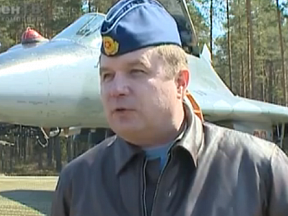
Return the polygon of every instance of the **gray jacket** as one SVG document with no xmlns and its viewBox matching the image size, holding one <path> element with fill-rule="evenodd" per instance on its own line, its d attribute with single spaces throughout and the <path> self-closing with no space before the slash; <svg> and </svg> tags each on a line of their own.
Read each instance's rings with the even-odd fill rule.
<svg viewBox="0 0 288 216">
<path fill-rule="evenodd" d="M 65 167 L 60 175 L 56 190 L 52 207 L 52 216 L 186 216 L 288 216 L 288 157 L 275 145 L 262 139 L 246 134 L 207 123 L 203 123 L 186 106 L 186 118 L 188 127 L 183 136 L 175 140 L 175 145 L 170 151 L 168 164 L 158 179 L 154 182 L 155 194 L 147 201 L 147 191 L 152 191 L 152 184 L 148 184 L 146 179 L 147 173 L 147 164 L 144 153 L 138 148 L 128 144 L 120 137 L 114 136 L 105 140 L 100 144 L 91 149 L 71 162 Z M 152 203 L 151 212 L 147 210 L 147 203 Z"/>
</svg>

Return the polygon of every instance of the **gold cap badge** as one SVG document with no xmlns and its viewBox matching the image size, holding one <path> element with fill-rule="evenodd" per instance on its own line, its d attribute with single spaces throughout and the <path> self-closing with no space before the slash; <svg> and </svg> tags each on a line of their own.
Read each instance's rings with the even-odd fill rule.
<svg viewBox="0 0 288 216">
<path fill-rule="evenodd" d="M 118 42 L 114 40 L 110 37 L 108 36 L 104 36 L 103 39 L 103 45 L 105 52 L 106 55 L 113 55 L 117 53 L 119 48 L 119 46 Z"/>
</svg>

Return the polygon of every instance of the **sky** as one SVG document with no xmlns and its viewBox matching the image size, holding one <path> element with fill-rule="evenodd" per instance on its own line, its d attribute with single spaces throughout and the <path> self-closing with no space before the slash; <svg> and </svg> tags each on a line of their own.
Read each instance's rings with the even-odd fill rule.
<svg viewBox="0 0 288 216">
<path fill-rule="evenodd" d="M 217 19 L 217 17 L 214 18 L 216 19 L 213 27 L 213 37 L 214 39 L 224 34 L 225 32 L 225 31 L 222 26 L 220 19 Z M 209 10 L 209 4 L 208 7 L 208 11 L 207 9 L 207 5 L 206 8 L 200 4 L 197 4 L 195 0 L 192 0 L 199 8 L 203 13 L 204 14 L 206 15 L 204 16 L 209 16 L 210 11 Z M 279 0 L 280 5 L 281 4 L 286 2 L 287 4 L 288 0 Z M 226 16 L 226 14 L 222 14 L 225 16 Z M 226 8 L 226 4 L 224 4 L 225 6 Z M 288 14 L 288 10 L 287 8 L 287 12 Z M 223 0 L 222 0 L 223 2 L 225 1 Z"/>
</svg>

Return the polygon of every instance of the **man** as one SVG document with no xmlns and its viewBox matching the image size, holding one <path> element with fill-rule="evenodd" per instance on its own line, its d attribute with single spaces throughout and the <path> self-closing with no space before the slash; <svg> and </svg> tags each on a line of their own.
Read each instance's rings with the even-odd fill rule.
<svg viewBox="0 0 288 216">
<path fill-rule="evenodd" d="M 204 123 L 194 114 L 189 105 L 183 102 L 189 79 L 189 74 L 186 56 L 183 50 L 175 21 L 159 3 L 153 0 L 120 0 L 109 11 L 101 29 L 103 40 L 100 61 L 101 95 L 106 115 L 111 128 L 116 134 L 69 163 L 61 173 L 57 186 L 52 208 L 52 216 L 83 216 L 234 216 L 288 216 L 288 159 L 276 145 L 250 135 L 216 126 L 208 123 Z"/>
</svg>

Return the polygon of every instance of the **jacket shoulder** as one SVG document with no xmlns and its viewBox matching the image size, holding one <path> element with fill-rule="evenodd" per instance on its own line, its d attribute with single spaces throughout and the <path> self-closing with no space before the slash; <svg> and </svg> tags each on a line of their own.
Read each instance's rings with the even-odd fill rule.
<svg viewBox="0 0 288 216">
<path fill-rule="evenodd" d="M 213 143 L 217 145 L 217 148 L 222 151 L 228 153 L 237 151 L 239 155 L 239 153 L 243 154 L 248 157 L 255 160 L 259 160 L 264 159 L 270 161 L 276 149 L 279 148 L 275 143 L 257 137 L 250 134 L 235 130 L 223 127 L 210 123 L 204 123 L 205 138 L 208 143 Z"/>
<path fill-rule="evenodd" d="M 245 188 L 244 184 L 249 185 L 247 188 L 252 190 L 247 193 L 253 196 L 253 187 L 257 194 L 257 198 L 261 199 L 266 212 L 271 216 L 286 216 L 288 211 L 288 183 L 287 179 L 288 167 L 288 157 L 277 145 L 271 142 L 246 133 L 218 126 L 208 123 L 203 123 L 205 141 L 202 148 L 202 156 L 203 164 L 207 163 L 209 160 L 217 164 L 219 168 L 223 170 L 227 169 L 230 173 L 233 172 L 237 173 L 237 177 L 238 185 L 242 185 L 243 191 Z M 242 179 L 243 184 L 239 183 Z"/>
<path fill-rule="evenodd" d="M 111 148 L 116 139 L 116 135 L 113 136 L 108 138 L 107 138 L 100 143 L 91 148 L 70 162 L 64 167 L 63 168 L 60 174 L 60 176 L 66 179 L 69 178 L 73 178 L 73 176 L 78 175 L 79 177 L 79 173 L 80 173 L 92 167 L 96 167 L 95 165 L 102 163 L 106 155 L 112 150 Z"/>
</svg>

